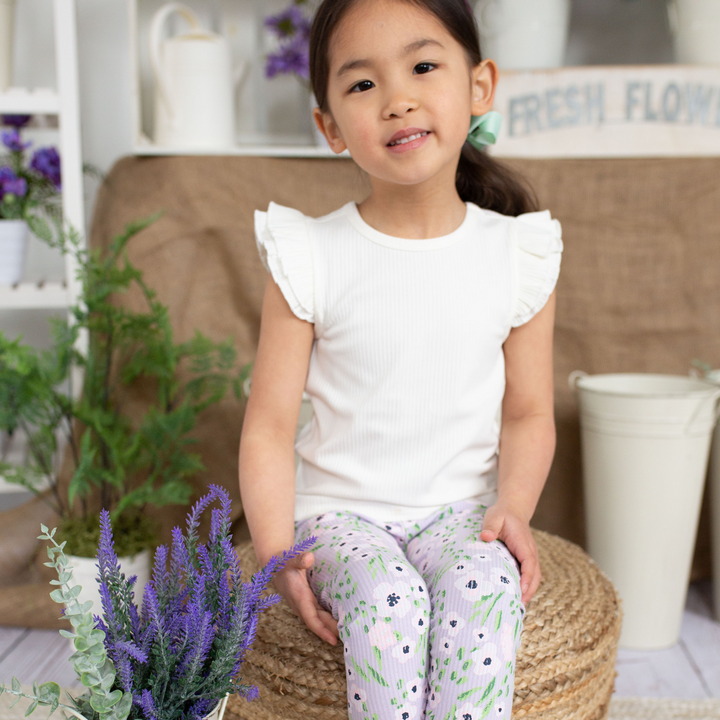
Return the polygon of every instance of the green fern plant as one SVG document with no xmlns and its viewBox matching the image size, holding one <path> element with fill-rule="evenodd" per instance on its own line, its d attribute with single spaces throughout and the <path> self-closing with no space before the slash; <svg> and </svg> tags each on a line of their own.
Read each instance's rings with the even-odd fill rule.
<svg viewBox="0 0 720 720">
<path fill-rule="evenodd" d="M 19 431 L 28 439 L 29 460 L 21 465 L 0 461 L 0 476 L 43 497 L 61 517 L 60 531 L 73 555 L 93 556 L 97 547 L 100 509 L 108 510 L 118 531 L 119 555 L 131 555 L 155 543 L 154 530 L 142 509 L 147 505 L 188 504 L 191 494 L 189 479 L 203 469 L 199 455 L 193 452 L 191 433 L 200 414 L 232 390 L 239 399 L 248 370 L 234 371 L 236 357 L 232 339 L 217 343 L 198 332 L 188 342 L 175 342 L 168 311 L 144 281 L 142 272 L 130 263 L 126 251 L 128 242 L 160 216 L 131 223 L 112 243 L 106 254 L 84 249 L 76 231 L 59 232 L 37 215 L 30 223 L 34 233 L 64 253 L 74 255 L 82 291 L 76 305 L 71 308 L 69 321 L 52 320 L 52 348 L 42 352 L 0 333 L 0 429 L 12 436 Z M 140 421 L 132 422 L 123 404 L 123 391 L 139 380 L 153 391 L 153 401 Z M 139 291 L 147 309 L 136 312 L 114 303 L 112 299 L 131 290 Z M 67 448 L 74 467 L 66 492 L 59 482 L 63 448 Z M 80 336 L 90 337 L 86 354 L 78 350 Z M 82 391 L 72 385 L 78 369 L 84 379 Z"/>
</svg>

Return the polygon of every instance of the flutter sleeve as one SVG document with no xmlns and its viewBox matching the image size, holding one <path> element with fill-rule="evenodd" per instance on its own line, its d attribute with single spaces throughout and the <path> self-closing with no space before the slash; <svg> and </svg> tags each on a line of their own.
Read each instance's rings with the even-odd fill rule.
<svg viewBox="0 0 720 720">
<path fill-rule="evenodd" d="M 271 202 L 267 212 L 255 211 L 255 228 L 256 242 L 262 262 L 280 288 L 293 313 L 300 319 L 313 323 L 315 314 L 314 303 L 314 280 L 312 252 L 306 217 L 297 210 L 279 205 Z"/>
<path fill-rule="evenodd" d="M 563 247 L 561 236 L 561 226 L 558 220 L 552 218 L 549 211 L 526 213 L 514 218 L 514 239 L 516 282 L 512 327 L 517 327 L 527 322 L 543 308 L 554 289 L 558 278 Z"/>
</svg>

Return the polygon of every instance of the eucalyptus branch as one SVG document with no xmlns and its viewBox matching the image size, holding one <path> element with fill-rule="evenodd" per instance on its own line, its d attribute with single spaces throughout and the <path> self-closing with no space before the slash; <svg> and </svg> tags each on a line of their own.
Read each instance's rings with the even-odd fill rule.
<svg viewBox="0 0 720 720">
<path fill-rule="evenodd" d="M 95 627 L 92 611 L 92 602 L 88 601 L 81 605 L 77 598 L 82 588 L 78 585 L 70 586 L 73 572 L 63 551 L 66 542 L 58 544 L 54 538 L 57 529 L 50 530 L 41 524 L 42 535 L 37 538 L 52 544 L 46 549 L 50 561 L 44 564 L 55 569 L 59 579 L 50 582 L 58 587 L 49 594 L 54 601 L 65 606 L 65 616 L 72 624 L 74 632 L 60 630 L 61 635 L 73 640 L 76 651 L 70 659 L 79 678 L 88 691 L 72 705 L 60 703 L 60 686 L 56 683 L 50 682 L 39 686 L 35 682 L 32 694 L 24 693 L 17 678 L 13 677 L 10 689 L 0 685 L 0 693 L 5 692 L 30 699 L 32 702 L 25 715 L 31 714 L 39 705 L 49 706 L 51 715 L 59 706 L 80 720 L 92 720 L 82 713 L 82 705 L 87 704 L 91 710 L 98 714 L 100 720 L 126 720 L 132 708 L 132 695 L 117 689 L 111 690 L 115 682 L 116 674 L 114 665 L 108 656 L 104 645 L 105 633 Z"/>
</svg>

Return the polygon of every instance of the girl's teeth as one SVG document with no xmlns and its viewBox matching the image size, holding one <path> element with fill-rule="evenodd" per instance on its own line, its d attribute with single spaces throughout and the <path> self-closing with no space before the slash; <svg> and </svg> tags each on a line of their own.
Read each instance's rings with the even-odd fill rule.
<svg viewBox="0 0 720 720">
<path fill-rule="evenodd" d="M 391 146 L 407 143 L 424 136 L 427 135 L 427 132 L 424 132 L 416 134 L 391 142 Z"/>
</svg>

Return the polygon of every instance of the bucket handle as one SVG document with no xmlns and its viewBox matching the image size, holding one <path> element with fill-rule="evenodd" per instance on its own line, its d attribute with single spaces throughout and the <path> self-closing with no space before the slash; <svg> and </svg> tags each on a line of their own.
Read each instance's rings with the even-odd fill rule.
<svg viewBox="0 0 720 720">
<path fill-rule="evenodd" d="M 568 378 L 568 384 L 571 391 L 577 399 L 578 391 L 577 384 L 580 379 L 588 376 L 588 373 L 580 370 L 575 371 L 571 372 Z"/>
<path fill-rule="evenodd" d="M 683 433 L 687 435 L 691 427 L 697 418 L 706 401 L 702 401 L 698 404 L 697 408 L 687 423 Z M 717 394 L 712 399 L 715 405 L 714 411 L 713 416 L 714 414 L 713 427 L 714 427 L 720 419 L 720 388 Z"/>
</svg>

